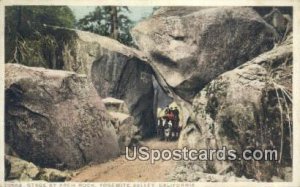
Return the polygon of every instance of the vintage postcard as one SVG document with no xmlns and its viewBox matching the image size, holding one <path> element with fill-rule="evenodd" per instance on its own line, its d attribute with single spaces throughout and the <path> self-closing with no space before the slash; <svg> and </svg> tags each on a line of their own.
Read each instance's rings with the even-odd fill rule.
<svg viewBox="0 0 300 187">
<path fill-rule="evenodd" d="M 1 0 L 0 4 L 1 64 L 1 116 L 0 185 L 12 187 L 61 186 L 180 186 L 285 186 L 300 187 L 298 172 L 300 160 L 299 147 L 299 108 L 300 104 L 299 57 L 299 1 L 293 1 L 219 1 L 172 1 L 165 2 L 153 1 L 35 1 Z"/>
</svg>

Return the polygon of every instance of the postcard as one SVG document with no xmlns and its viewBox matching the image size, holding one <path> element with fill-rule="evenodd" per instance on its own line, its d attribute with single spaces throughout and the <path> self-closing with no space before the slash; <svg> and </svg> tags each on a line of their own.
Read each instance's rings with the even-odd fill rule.
<svg viewBox="0 0 300 187">
<path fill-rule="evenodd" d="M 1 52 L 1 151 L 0 168 L 2 185 L 11 187 L 64 186 L 84 187 L 89 186 L 232 186 L 300 186 L 298 172 L 300 156 L 299 141 L 299 65 L 299 1 L 247 1 L 238 3 L 234 1 L 168 1 L 164 2 L 154 1 L 47 1 L 3 1 L 1 3 Z"/>
</svg>

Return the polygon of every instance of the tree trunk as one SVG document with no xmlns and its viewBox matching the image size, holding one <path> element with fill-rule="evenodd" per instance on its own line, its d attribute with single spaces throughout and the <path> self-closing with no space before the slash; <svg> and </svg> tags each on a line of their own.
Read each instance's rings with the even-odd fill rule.
<svg viewBox="0 0 300 187">
<path fill-rule="evenodd" d="M 19 46 L 20 36 L 22 36 L 21 33 L 22 31 L 23 11 L 21 6 L 19 6 L 17 10 L 17 20 L 16 33 L 15 46 L 14 59 L 16 62 L 17 63 L 21 63 L 21 52 L 19 48 L 20 48 Z"/>
<path fill-rule="evenodd" d="M 114 39 L 118 39 L 118 17 L 117 8 L 118 7 L 115 6 L 111 7 L 111 37 Z"/>
</svg>

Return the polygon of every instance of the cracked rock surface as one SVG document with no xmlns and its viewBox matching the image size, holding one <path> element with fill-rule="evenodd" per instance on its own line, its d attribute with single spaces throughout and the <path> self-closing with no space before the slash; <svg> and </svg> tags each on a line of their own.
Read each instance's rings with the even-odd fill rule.
<svg viewBox="0 0 300 187">
<path fill-rule="evenodd" d="M 103 162 L 119 155 L 119 149 L 117 135 L 103 104 L 95 89 L 88 82 L 86 76 L 71 72 L 29 67 L 16 64 L 5 64 L 5 73 L 5 140 L 20 157 L 42 167 L 63 168 L 78 168 L 92 162 Z"/>
<path fill-rule="evenodd" d="M 227 166 L 232 165 L 234 173 L 238 176 L 244 175 L 249 178 L 253 178 L 262 181 L 270 181 L 273 176 L 279 176 L 284 180 L 285 166 L 291 166 L 292 152 L 292 131 L 293 127 L 292 118 L 292 81 L 291 77 L 293 72 L 292 51 L 292 35 L 289 35 L 288 39 L 284 42 L 271 50 L 249 61 L 235 69 L 227 72 L 221 75 L 212 81 L 202 90 L 197 94 L 193 101 L 193 108 L 194 122 L 190 123 L 183 130 L 179 142 L 180 147 L 186 146 L 191 148 L 204 149 L 222 149 L 223 145 L 228 149 L 232 149 L 236 150 L 240 159 L 242 151 L 247 149 L 252 150 L 277 150 L 277 159 L 280 161 L 257 161 L 253 160 L 249 161 L 219 161 L 215 160 L 206 162 L 206 167 L 213 171 L 217 172 Z"/>
<path fill-rule="evenodd" d="M 166 81 L 174 90 L 179 96 L 188 101 L 192 101 L 193 97 L 208 83 L 219 75 L 244 63 L 256 56 L 272 48 L 277 35 L 276 31 L 269 25 L 251 8 L 233 7 L 203 8 L 199 7 L 187 8 L 166 7 L 157 10 L 152 17 L 141 22 L 133 28 L 132 34 L 140 50 L 144 52 L 152 60 L 154 65 Z"/>
<path fill-rule="evenodd" d="M 89 81 L 95 88 L 102 98 L 111 97 L 118 99 L 124 100 L 128 107 L 130 115 L 134 117 L 134 123 L 138 126 L 141 136 L 146 137 L 153 135 L 154 131 L 154 119 L 153 110 L 154 90 L 152 82 L 153 71 L 150 65 L 142 59 L 142 55 L 137 50 L 128 47 L 110 38 L 87 32 L 76 30 L 70 30 L 62 28 L 48 28 L 54 30 L 57 36 L 58 35 L 65 32 L 72 36 L 63 47 L 62 52 L 63 69 L 66 70 L 86 74 Z"/>
</svg>

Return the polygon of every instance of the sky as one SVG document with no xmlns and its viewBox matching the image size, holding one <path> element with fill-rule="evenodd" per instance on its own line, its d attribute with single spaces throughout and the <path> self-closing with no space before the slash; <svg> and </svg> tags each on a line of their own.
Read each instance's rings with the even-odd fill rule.
<svg viewBox="0 0 300 187">
<path fill-rule="evenodd" d="M 145 7 L 128 7 L 131 11 L 131 13 L 127 13 L 128 17 L 133 21 L 138 21 L 142 18 L 144 17 L 148 17 L 152 12 L 153 11 L 153 7 L 149 6 Z M 70 6 L 70 7 L 74 13 L 75 16 L 77 20 L 78 20 L 82 18 L 86 15 L 90 13 L 89 12 L 93 11 L 96 7 L 94 6 Z"/>
</svg>

